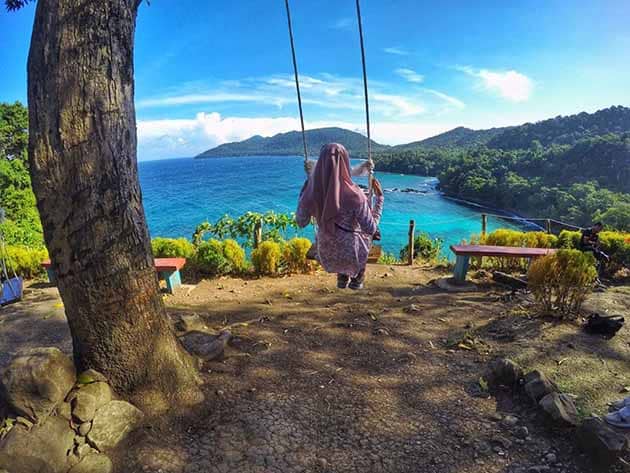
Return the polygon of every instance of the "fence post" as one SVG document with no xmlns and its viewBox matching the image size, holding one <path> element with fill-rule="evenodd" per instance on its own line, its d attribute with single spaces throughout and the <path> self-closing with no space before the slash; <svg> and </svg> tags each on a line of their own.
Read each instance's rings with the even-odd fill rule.
<svg viewBox="0 0 630 473">
<path fill-rule="evenodd" d="M 413 265 L 414 257 L 414 251 L 415 229 L 415 222 L 414 220 L 410 220 L 409 225 L 409 237 L 408 250 L 409 248 L 408 255 L 408 263 L 410 266 Z"/>
<path fill-rule="evenodd" d="M 550 219 L 546 219 L 545 223 L 546 227 L 546 232 L 549 234 L 551 234 L 551 221 Z"/>
<path fill-rule="evenodd" d="M 261 222 L 257 222 L 255 225 L 254 230 L 254 248 L 257 248 L 261 242 L 262 238 L 262 226 Z"/>
<path fill-rule="evenodd" d="M 487 216 L 485 213 L 481 215 L 482 219 L 482 236 L 485 236 L 487 232 Z"/>
</svg>

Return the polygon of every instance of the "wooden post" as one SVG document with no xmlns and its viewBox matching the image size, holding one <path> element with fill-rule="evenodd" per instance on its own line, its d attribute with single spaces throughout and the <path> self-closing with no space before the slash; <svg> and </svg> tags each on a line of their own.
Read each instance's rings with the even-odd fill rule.
<svg viewBox="0 0 630 473">
<path fill-rule="evenodd" d="M 546 232 L 549 234 L 551 234 L 551 221 L 550 219 L 546 219 L 545 223 L 546 227 Z"/>
<path fill-rule="evenodd" d="M 485 236 L 487 232 L 487 216 L 485 213 L 481 215 L 482 221 L 482 236 Z"/>
<path fill-rule="evenodd" d="M 414 259 L 414 251 L 415 229 L 415 222 L 414 220 L 410 220 L 409 225 L 409 237 L 408 250 L 409 248 L 408 255 L 408 263 L 410 266 L 413 265 Z"/>
<path fill-rule="evenodd" d="M 257 222 L 254 229 L 254 248 L 257 248 L 261 242 L 262 238 L 262 226 L 261 222 Z"/>
</svg>

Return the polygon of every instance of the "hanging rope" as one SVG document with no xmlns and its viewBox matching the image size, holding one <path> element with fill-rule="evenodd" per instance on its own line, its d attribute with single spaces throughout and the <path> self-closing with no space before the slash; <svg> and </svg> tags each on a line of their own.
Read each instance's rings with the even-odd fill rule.
<svg viewBox="0 0 630 473">
<path fill-rule="evenodd" d="M 366 121 L 367 137 L 368 143 L 367 147 L 368 151 L 368 160 L 371 165 L 372 170 L 374 164 L 372 159 L 371 142 L 370 119 L 369 108 L 368 89 L 366 65 L 364 42 L 363 35 L 362 20 L 360 6 L 360 0 L 356 0 L 356 6 L 359 34 L 361 54 L 365 103 Z M 371 203 L 372 192 L 373 172 L 371 169 L 368 179 L 368 194 L 369 200 Z"/>
<path fill-rule="evenodd" d="M 304 160 L 305 171 L 308 175 L 307 169 L 308 157 L 305 129 L 302 105 L 298 74 L 298 70 L 293 35 L 290 11 L 289 0 L 285 0 L 289 35 L 291 48 L 295 83 L 296 88 L 299 112 L 300 117 L 302 138 L 303 142 Z"/>
</svg>

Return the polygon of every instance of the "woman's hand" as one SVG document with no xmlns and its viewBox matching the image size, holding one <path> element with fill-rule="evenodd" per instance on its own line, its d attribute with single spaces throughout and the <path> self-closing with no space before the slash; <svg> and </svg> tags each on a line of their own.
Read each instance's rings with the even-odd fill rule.
<svg viewBox="0 0 630 473">
<path fill-rule="evenodd" d="M 383 197 L 383 192 L 382 187 L 379 181 L 375 178 L 373 178 L 372 183 L 372 190 L 375 196 L 379 197 Z"/>
<path fill-rule="evenodd" d="M 316 162 L 312 160 L 306 160 L 304 164 L 304 168 L 307 175 L 310 176 L 312 173 L 314 169 L 315 165 Z"/>
</svg>

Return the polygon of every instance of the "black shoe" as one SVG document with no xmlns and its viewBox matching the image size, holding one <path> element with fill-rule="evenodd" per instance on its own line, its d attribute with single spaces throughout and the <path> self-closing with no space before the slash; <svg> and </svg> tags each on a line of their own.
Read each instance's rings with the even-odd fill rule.
<svg viewBox="0 0 630 473">
<path fill-rule="evenodd" d="M 340 289 L 344 289 L 348 287 L 349 280 L 349 276 L 342 274 L 338 274 L 337 277 L 337 287 Z"/>
<path fill-rule="evenodd" d="M 364 287 L 363 282 L 364 284 L 365 274 L 365 270 L 362 270 L 356 277 L 352 278 L 351 279 L 348 287 L 351 289 L 355 290 L 359 290 L 363 288 Z"/>
</svg>

